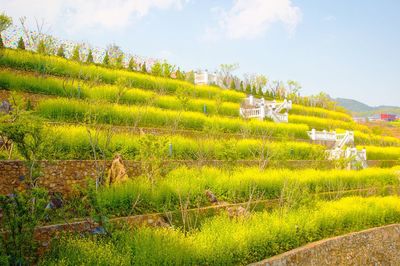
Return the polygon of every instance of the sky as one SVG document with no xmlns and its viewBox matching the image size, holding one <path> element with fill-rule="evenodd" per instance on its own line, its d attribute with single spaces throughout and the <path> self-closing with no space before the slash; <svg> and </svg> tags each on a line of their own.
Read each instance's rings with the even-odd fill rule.
<svg viewBox="0 0 400 266">
<path fill-rule="evenodd" d="M 400 1 L 395 0 L 247 0 L 50 0 L 0 0 L 0 11 L 6 12 L 18 25 L 18 17 L 25 16 L 34 25 L 35 18 L 46 22 L 46 32 L 62 39 L 89 43 L 94 46 L 105 47 L 113 42 L 118 45 L 125 51 L 146 57 L 163 58 L 185 70 L 198 69 L 216 70 L 220 64 L 238 63 L 240 68 L 233 73 L 240 76 L 246 73 L 258 73 L 266 75 L 270 80 L 297 80 L 302 86 L 301 95 L 309 95 L 324 91 L 333 97 L 352 98 L 371 105 L 400 105 L 400 17 L 398 13 L 400 9 Z"/>
</svg>

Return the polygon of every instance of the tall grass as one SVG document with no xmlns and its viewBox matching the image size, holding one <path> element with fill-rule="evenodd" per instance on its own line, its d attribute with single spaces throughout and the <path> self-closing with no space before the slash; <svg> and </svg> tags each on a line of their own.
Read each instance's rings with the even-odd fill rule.
<svg viewBox="0 0 400 266">
<path fill-rule="evenodd" d="M 400 147 L 387 147 L 367 146 L 360 146 L 359 148 L 365 147 L 367 151 L 367 156 L 368 160 L 400 160 Z"/>
<path fill-rule="evenodd" d="M 325 109 L 318 107 L 310 107 L 302 105 L 297 104 L 293 104 L 291 111 L 290 109 L 290 114 L 295 114 L 305 116 L 312 116 L 329 119 L 340 120 L 347 122 L 351 122 L 353 121 L 352 117 L 348 114 L 341 112 L 334 111 Z"/>
<path fill-rule="evenodd" d="M 222 160 L 226 159 L 226 153 L 230 153 L 234 159 L 247 159 L 251 160 L 263 158 L 274 160 L 313 160 L 324 159 L 324 147 L 307 143 L 295 142 L 279 142 L 263 141 L 259 139 L 234 139 L 192 138 L 175 135 L 169 136 L 161 136 L 155 137 L 155 142 L 159 139 L 166 139 L 165 158 L 181 160 L 195 160 L 199 159 L 208 160 Z M 47 133 L 52 141 L 46 145 L 52 146 L 56 152 L 48 153 L 49 159 L 90 159 L 92 156 L 92 148 L 90 144 L 87 128 L 82 126 L 58 126 L 47 128 Z M 140 148 L 140 140 L 145 137 L 126 133 L 116 133 L 112 135 L 110 140 L 107 139 L 107 132 L 101 130 L 98 135 L 98 144 L 110 160 L 116 153 L 120 153 L 124 158 L 133 160 L 137 158 Z"/>
<path fill-rule="evenodd" d="M 83 64 L 69 60 L 54 56 L 46 56 L 26 51 L 19 51 L 8 49 L 4 49 L 0 58 L 0 66 L 29 71 L 34 71 L 43 74 L 48 74 L 68 77 L 80 79 L 88 81 L 101 81 L 110 84 L 114 84 L 120 79 L 124 79 L 130 86 L 147 90 L 171 94 L 175 93 L 178 89 L 183 89 L 195 97 L 214 99 L 218 97 L 224 101 L 241 102 L 246 94 L 230 90 L 222 90 L 221 88 L 209 86 L 195 86 L 188 82 L 166 78 L 151 76 L 151 75 L 123 70 L 117 70 L 106 68 L 100 66 Z"/>
<path fill-rule="evenodd" d="M 398 138 L 387 136 L 382 136 L 374 134 L 367 134 L 359 131 L 355 131 L 354 133 L 355 143 L 357 145 L 366 145 L 387 146 L 400 146 L 400 139 Z"/>
<path fill-rule="evenodd" d="M 64 121 L 73 121 L 71 122 L 83 121 L 89 117 L 96 117 L 97 122 L 118 125 L 167 127 L 180 129 L 203 130 L 207 131 L 231 133 L 247 132 L 251 134 L 265 134 L 277 137 L 298 138 L 308 139 L 307 132 L 308 126 L 299 124 L 281 124 L 265 121 L 258 121 L 254 120 L 248 121 L 238 118 L 229 118 L 218 116 L 209 117 L 203 114 L 192 112 L 183 112 L 164 110 L 158 108 L 150 107 L 131 106 L 131 107 L 113 104 L 99 103 L 94 104 L 89 102 L 69 99 L 48 99 L 39 103 L 37 107 L 37 113 L 46 118 Z"/>
<path fill-rule="evenodd" d="M 364 125 L 358 124 L 354 122 L 349 122 L 338 120 L 307 116 L 290 114 L 289 117 L 289 123 L 304 124 L 308 125 L 310 128 L 314 128 L 317 130 L 334 130 L 338 129 L 349 130 L 356 130 L 371 133 L 370 129 Z"/>
<path fill-rule="evenodd" d="M 368 198 L 350 197 L 331 202 L 318 202 L 315 207 L 302 208 L 284 212 L 280 211 L 255 213 L 246 219 L 230 219 L 225 215 L 215 217 L 203 223 L 199 230 L 186 234 L 178 230 L 162 228 L 158 229 L 146 228 L 140 228 L 135 230 L 116 232 L 114 238 L 107 245 L 102 241 L 97 241 L 92 238 L 67 238 L 41 263 L 45 265 L 80 265 L 84 263 L 102 265 L 110 262 L 102 254 L 105 247 L 107 254 L 112 254 L 112 259 L 119 259 L 120 265 L 244 265 L 276 255 L 314 241 L 378 226 L 400 222 L 400 199 L 396 197 L 372 197 Z M 123 258 L 130 258 L 130 260 L 124 261 Z"/>
<path fill-rule="evenodd" d="M 252 196 L 258 196 L 263 199 L 274 199 L 279 197 L 284 189 L 297 189 L 301 188 L 311 193 L 386 186 L 387 185 L 399 185 L 399 174 L 396 169 L 389 169 L 371 168 L 360 171 L 334 170 L 304 170 L 270 169 L 262 171 L 257 168 L 238 168 L 232 171 L 209 167 L 199 168 L 190 168 L 182 167 L 168 173 L 166 177 L 158 180 L 154 186 L 144 178 L 138 178 L 125 184 L 102 189 L 98 195 L 98 202 L 109 214 L 125 215 L 135 201 L 138 196 L 141 200 L 137 208 L 141 210 L 147 210 L 162 211 L 167 209 L 174 210 L 179 209 L 180 199 L 188 199 L 191 207 L 208 204 L 203 192 L 207 189 L 213 191 L 218 198 L 232 202 L 245 202 Z"/>
<path fill-rule="evenodd" d="M 130 105 L 134 104 L 138 105 L 150 105 L 162 108 L 176 110 L 185 110 L 204 113 L 204 107 L 207 114 L 217 114 L 231 116 L 239 116 L 239 111 L 240 105 L 237 103 L 217 101 L 208 99 L 197 99 L 187 95 L 186 101 L 180 100 L 177 96 L 167 95 L 159 95 L 154 92 L 133 88 L 120 87 L 115 85 L 95 85 L 84 82 L 74 82 L 53 77 L 42 77 L 25 73 L 20 75 L 8 70 L 0 70 L 0 88 L 11 90 L 60 96 L 63 97 L 88 99 L 108 102 L 113 103 L 117 102 Z"/>
</svg>

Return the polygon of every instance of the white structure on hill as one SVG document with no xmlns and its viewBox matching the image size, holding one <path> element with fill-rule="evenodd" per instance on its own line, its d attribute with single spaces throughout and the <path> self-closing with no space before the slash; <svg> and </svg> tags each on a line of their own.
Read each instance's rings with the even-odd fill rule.
<svg viewBox="0 0 400 266">
<path fill-rule="evenodd" d="M 216 73 L 210 73 L 206 70 L 207 71 L 198 71 L 194 73 L 194 81 L 195 85 L 218 85 L 218 78 Z"/>
<path fill-rule="evenodd" d="M 263 98 L 259 99 L 255 98 L 251 95 L 241 104 L 240 111 L 240 115 L 245 118 L 258 118 L 262 120 L 266 117 L 271 118 L 273 121 L 278 123 L 283 122 L 288 122 L 288 112 L 292 107 L 292 102 L 285 99 L 283 102 L 277 103 L 275 100 L 271 101 L 267 101 Z M 281 113 L 284 109 L 286 113 Z"/>
<path fill-rule="evenodd" d="M 367 157 L 365 148 L 361 150 L 357 150 L 354 146 L 354 131 L 347 131 L 341 134 L 337 134 L 335 131 L 331 132 L 323 131 L 317 131 L 313 129 L 307 132 L 311 140 L 316 141 L 328 143 L 333 143 L 333 147 L 327 150 L 328 155 L 328 159 L 332 160 L 347 159 L 351 160 L 360 164 L 362 168 L 367 168 Z M 351 161 L 348 168 L 352 167 Z M 346 145 L 350 146 L 344 149 Z"/>
</svg>

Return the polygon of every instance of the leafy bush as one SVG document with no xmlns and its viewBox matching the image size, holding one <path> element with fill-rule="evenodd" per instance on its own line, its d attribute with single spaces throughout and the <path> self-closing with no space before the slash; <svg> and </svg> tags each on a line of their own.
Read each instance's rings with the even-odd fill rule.
<svg viewBox="0 0 400 266">
<path fill-rule="evenodd" d="M 81 265 L 84 259 L 97 265 L 108 264 L 110 259 L 120 258 L 117 264 L 126 265 L 133 263 L 137 265 L 243 265 L 273 256 L 316 240 L 383 225 L 400 222 L 400 199 L 396 197 L 374 197 L 368 198 L 351 197 L 331 202 L 318 202 L 315 207 L 301 208 L 296 210 L 254 213 L 247 219 L 231 219 L 225 215 L 215 217 L 203 223 L 198 231 L 194 231 L 186 235 L 178 230 L 162 228 L 154 229 L 144 227 L 130 231 L 117 232 L 114 238 L 109 244 L 91 239 L 82 239 L 70 238 L 63 241 L 59 248 L 44 260 L 43 265 Z M 111 257 L 104 258 L 102 253 L 103 247 Z M 122 261 L 122 255 L 126 260 Z"/>
</svg>

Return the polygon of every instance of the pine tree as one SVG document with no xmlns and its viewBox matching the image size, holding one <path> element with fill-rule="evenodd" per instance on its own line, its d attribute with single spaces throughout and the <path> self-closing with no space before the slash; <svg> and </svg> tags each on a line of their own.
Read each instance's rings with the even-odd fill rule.
<svg viewBox="0 0 400 266">
<path fill-rule="evenodd" d="M 104 65 L 108 66 L 109 64 L 109 56 L 107 51 L 103 59 L 103 65 Z"/>
<path fill-rule="evenodd" d="M 23 40 L 21 36 L 20 39 L 19 38 L 17 49 L 21 50 L 25 50 L 25 45 Z"/>
<path fill-rule="evenodd" d="M 176 79 L 183 80 L 184 79 L 184 75 L 183 74 L 180 70 L 180 68 L 178 68 L 176 72 Z"/>
<path fill-rule="evenodd" d="M 258 95 L 263 96 L 264 94 L 264 93 L 261 87 L 259 87 L 258 91 Z"/>
<path fill-rule="evenodd" d="M 244 91 L 244 85 L 242 80 L 240 83 L 240 91 Z"/>
<path fill-rule="evenodd" d="M 231 80 L 230 89 L 236 89 L 236 85 L 234 79 Z"/>
<path fill-rule="evenodd" d="M 63 44 L 62 46 L 61 44 L 57 51 L 57 56 L 64 58 L 65 58 L 65 53 Z"/>
<path fill-rule="evenodd" d="M 0 49 L 3 48 L 4 48 L 4 44 L 0 33 Z"/>
<path fill-rule="evenodd" d="M 88 54 L 86 61 L 86 63 L 90 64 L 93 63 L 94 63 L 94 59 L 93 56 L 92 51 L 90 48 Z"/>
<path fill-rule="evenodd" d="M 257 95 L 257 90 L 255 85 L 253 85 L 252 89 L 252 93 L 253 95 Z"/>
<path fill-rule="evenodd" d="M 136 70 L 137 66 L 137 65 L 133 57 L 131 57 L 128 64 L 128 69 L 133 71 Z"/>
<path fill-rule="evenodd" d="M 246 92 L 247 94 L 251 94 L 251 86 L 252 85 L 248 84 L 246 86 Z"/>
<path fill-rule="evenodd" d="M 147 69 L 145 61 L 142 65 L 142 72 L 147 73 Z"/>
<path fill-rule="evenodd" d="M 78 45 L 76 45 L 73 50 L 71 59 L 75 61 L 80 62 L 80 46 Z"/>
</svg>

